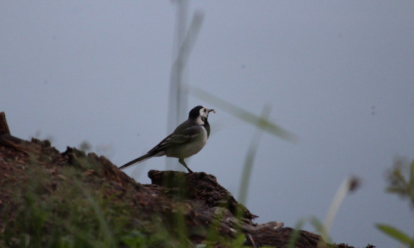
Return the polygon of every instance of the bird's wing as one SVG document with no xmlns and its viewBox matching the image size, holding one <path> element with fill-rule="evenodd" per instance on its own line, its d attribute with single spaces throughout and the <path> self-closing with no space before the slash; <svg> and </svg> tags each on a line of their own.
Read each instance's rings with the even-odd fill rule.
<svg viewBox="0 0 414 248">
<path fill-rule="evenodd" d="M 176 130 L 171 134 L 161 141 L 161 142 L 148 152 L 148 154 L 154 154 L 154 155 L 160 152 L 165 151 L 165 149 L 170 147 L 182 145 L 186 143 L 190 142 L 200 134 L 202 130 L 202 126 L 192 126 L 180 130 Z"/>
</svg>

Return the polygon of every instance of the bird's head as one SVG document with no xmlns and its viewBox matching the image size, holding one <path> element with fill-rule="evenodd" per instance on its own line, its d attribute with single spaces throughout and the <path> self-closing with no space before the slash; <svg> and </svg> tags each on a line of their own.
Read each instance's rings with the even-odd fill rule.
<svg viewBox="0 0 414 248">
<path fill-rule="evenodd" d="M 191 119 L 196 120 L 197 124 L 201 125 L 205 124 L 204 123 L 207 119 L 210 112 L 216 113 L 214 109 L 209 109 L 203 106 L 200 105 L 195 107 L 189 112 L 189 119 Z"/>
</svg>

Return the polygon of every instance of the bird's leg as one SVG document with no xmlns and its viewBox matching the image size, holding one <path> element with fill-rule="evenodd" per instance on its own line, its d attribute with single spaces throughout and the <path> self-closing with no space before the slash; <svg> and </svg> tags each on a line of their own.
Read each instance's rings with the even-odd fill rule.
<svg viewBox="0 0 414 248">
<path fill-rule="evenodd" d="M 186 168 L 187 168 L 187 169 L 189 173 L 193 173 L 194 172 L 190 169 L 189 168 L 186 164 L 183 158 L 179 158 L 179 162 Z"/>
</svg>

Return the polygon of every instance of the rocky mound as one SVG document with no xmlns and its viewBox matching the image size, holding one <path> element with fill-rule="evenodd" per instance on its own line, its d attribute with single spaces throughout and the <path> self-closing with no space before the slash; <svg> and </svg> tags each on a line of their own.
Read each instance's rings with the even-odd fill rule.
<svg viewBox="0 0 414 248">
<path fill-rule="evenodd" d="M 12 136 L 7 125 L 4 113 L 0 113 L 0 247 L 193 247 L 198 244 L 204 244 L 209 247 L 226 247 L 259 246 L 287 247 L 290 241 L 296 247 L 352 247 L 344 244 L 325 244 L 318 235 L 309 232 L 291 229 L 276 221 L 262 224 L 253 223 L 255 216 L 244 206 L 238 203 L 230 193 L 218 183 L 215 177 L 202 172 L 190 174 L 172 171 L 150 171 L 148 174 L 153 184 L 145 185 L 136 182 L 120 170 L 107 159 L 92 153 L 86 154 L 82 151 L 69 147 L 62 153 L 51 147 L 50 142 L 33 139 L 29 142 Z"/>
</svg>

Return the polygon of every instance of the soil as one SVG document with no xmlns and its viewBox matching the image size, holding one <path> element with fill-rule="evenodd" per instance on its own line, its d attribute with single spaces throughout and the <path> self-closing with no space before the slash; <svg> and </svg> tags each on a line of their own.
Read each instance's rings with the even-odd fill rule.
<svg viewBox="0 0 414 248">
<path fill-rule="evenodd" d="M 127 175 L 103 156 L 98 156 L 92 152 L 88 154 L 75 148 L 68 147 L 65 152 L 60 152 L 51 146 L 50 142 L 34 139 L 27 141 L 11 136 L 4 113 L 0 113 L 0 236 L 18 230 L 10 227 L 17 226 L 16 222 L 21 220 L 19 211 L 10 211 L 10 209 L 20 209 L 20 205 L 28 203 L 17 198 L 15 193 L 20 191 L 34 180 L 34 175 L 40 174 L 39 178 L 46 178 L 41 183 L 40 189 L 32 189 L 35 195 L 42 198 L 44 202 L 49 202 L 48 197 L 53 195 L 55 199 L 62 188 L 75 187 L 86 188 L 94 194 L 99 194 L 100 198 L 110 200 L 109 208 L 118 211 L 117 204 L 124 206 L 123 213 L 119 212 L 114 216 L 120 216 L 127 212 L 127 225 L 129 229 L 142 228 L 144 223 L 153 223 L 154 218 L 160 218 L 161 222 L 172 236 L 179 235 L 177 216 L 182 218 L 185 227 L 187 239 L 193 244 L 209 244 L 213 247 L 228 247 L 229 242 L 211 242 L 211 229 L 215 230 L 217 240 L 235 240 L 242 235 L 244 245 L 254 247 L 268 246 L 273 247 L 287 247 L 292 234 L 297 235 L 294 247 L 353 247 L 346 244 L 326 244 L 319 235 L 313 233 L 284 226 L 282 222 L 275 221 L 259 224 L 254 222 L 256 215 L 252 213 L 235 199 L 228 191 L 217 182 L 216 177 L 203 172 L 197 173 L 188 173 L 173 171 L 158 171 L 152 170 L 148 172 L 148 177 L 152 180 L 152 184 L 140 184 Z M 48 229 L 59 229 L 59 223 L 46 221 L 42 228 Z M 146 236 L 156 235 L 157 228 L 146 228 Z M 66 195 L 57 200 L 63 203 L 70 201 Z M 0 242 L 0 247 L 8 244 Z M 37 232 L 30 229 L 24 232 Z M 68 173 L 73 167 L 74 173 Z M 120 243 L 120 247 L 129 247 Z M 366 247 L 375 247 L 368 244 Z"/>
</svg>

